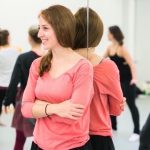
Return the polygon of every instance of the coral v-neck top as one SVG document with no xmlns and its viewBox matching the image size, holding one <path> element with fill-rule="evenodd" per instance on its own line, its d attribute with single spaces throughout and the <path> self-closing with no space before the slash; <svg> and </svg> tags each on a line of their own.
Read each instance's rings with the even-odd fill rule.
<svg viewBox="0 0 150 150">
<path fill-rule="evenodd" d="M 56 78 L 52 78 L 48 73 L 44 73 L 43 77 L 39 77 L 38 72 L 39 66 L 41 58 L 36 60 L 31 64 L 30 72 L 26 88 L 23 97 L 22 108 L 22 112 L 24 116 L 29 118 L 32 117 L 32 108 L 34 104 L 35 99 L 45 100 L 51 103 L 59 103 L 70 99 L 74 103 L 81 104 L 85 106 L 85 110 L 83 115 L 80 119 L 76 121 L 71 119 L 62 118 L 58 116 L 54 115 L 48 117 L 44 117 L 37 120 L 34 131 L 34 141 L 38 146 L 44 150 L 67 150 L 83 146 L 89 139 L 89 132 L 90 110 L 90 103 L 92 99 L 94 93 L 93 86 L 93 67 L 86 59 L 82 59 L 77 62 L 74 66 L 64 73 Z"/>
<path fill-rule="evenodd" d="M 109 59 L 103 59 L 98 65 L 94 66 L 94 96 L 91 103 L 91 109 L 90 128 L 90 134 L 92 135 L 111 136 L 112 136 L 112 130 L 110 118 L 110 115 L 119 116 L 122 111 L 120 105 L 123 101 L 123 95 L 120 83 L 119 71 L 117 67 L 114 62 Z"/>
</svg>

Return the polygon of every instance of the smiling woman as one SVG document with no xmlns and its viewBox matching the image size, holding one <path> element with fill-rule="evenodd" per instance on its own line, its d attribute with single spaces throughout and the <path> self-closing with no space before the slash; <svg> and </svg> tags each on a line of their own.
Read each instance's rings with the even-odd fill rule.
<svg viewBox="0 0 150 150">
<path fill-rule="evenodd" d="M 38 36 L 41 38 L 43 45 L 44 49 L 50 49 L 52 50 L 57 49 L 61 46 L 62 47 L 69 48 L 73 47 L 74 42 L 75 30 L 75 18 L 71 15 L 69 10 L 63 10 L 59 5 L 58 8 L 54 10 L 55 9 L 47 9 L 42 11 L 39 17 L 39 20 L 40 28 Z M 40 75 L 42 75 L 42 73 L 46 70 L 42 70 L 45 69 L 48 71 L 51 64 L 43 59 L 43 65 L 41 62 L 40 71 Z M 48 56 L 50 58 L 52 58 L 52 53 L 50 52 Z M 47 68 L 44 68 L 44 66 L 47 62 Z M 61 23 L 61 24 L 59 23 L 60 21 Z M 66 32 L 67 36 L 65 34 Z M 69 21 L 68 19 L 69 17 Z"/>
<path fill-rule="evenodd" d="M 40 149 L 49 150 L 67 150 L 72 149 L 87 150 L 91 150 L 91 146 L 89 140 L 89 115 L 90 111 L 89 107 L 93 94 L 93 72 L 92 65 L 84 58 L 76 53 L 72 50 L 74 42 L 75 32 L 75 19 L 73 15 L 69 9 L 63 6 L 59 5 L 55 5 L 41 11 L 39 18 L 39 32 L 38 36 L 41 38 L 44 49 L 48 49 L 49 51 L 47 55 L 34 61 L 31 66 L 28 81 L 23 97 L 22 108 L 22 112 L 25 117 L 32 117 L 37 119 L 34 131 L 34 141 L 32 144 L 31 150 L 36 150 Z"/>
</svg>

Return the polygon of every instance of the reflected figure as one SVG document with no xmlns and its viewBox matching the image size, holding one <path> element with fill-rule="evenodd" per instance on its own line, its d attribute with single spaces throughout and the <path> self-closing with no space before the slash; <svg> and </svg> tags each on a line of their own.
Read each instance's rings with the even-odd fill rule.
<svg viewBox="0 0 150 150">
<path fill-rule="evenodd" d="M 10 45 L 10 35 L 8 30 L 5 30 L 1 29 L 0 32 L 0 116 L 2 112 L 2 101 L 5 95 L 7 88 L 9 84 L 10 80 L 14 65 L 18 55 L 19 55 L 19 53 L 18 49 L 15 48 Z M 0 125 L 5 125 L 1 122 L 0 120 Z"/>
<path fill-rule="evenodd" d="M 140 128 L 139 123 L 139 112 L 137 107 L 135 103 L 136 97 L 136 85 L 137 79 L 135 65 L 130 55 L 123 42 L 124 36 L 121 30 L 118 26 L 113 26 L 109 27 L 108 39 L 111 41 L 111 45 L 109 45 L 106 52 L 105 53 L 104 57 L 108 57 L 113 61 L 116 63 L 120 72 L 120 80 L 124 97 L 126 97 L 126 101 L 129 107 L 132 117 L 134 125 L 134 130 L 132 135 L 130 136 L 129 141 L 135 141 L 139 139 Z M 112 126 L 114 130 L 117 130 L 117 122 L 116 117 L 113 116 L 111 117 L 112 121 Z"/>
<path fill-rule="evenodd" d="M 74 49 L 81 55 L 88 59 L 93 65 L 94 71 L 94 96 L 91 103 L 90 124 L 90 134 L 92 146 L 93 150 L 114 150 L 115 148 L 111 137 L 112 135 L 112 131 L 111 124 L 110 115 L 113 115 L 118 116 L 122 112 L 124 108 L 122 107 L 124 102 L 123 99 L 123 95 L 119 79 L 119 71 L 115 63 L 109 59 L 104 59 L 100 56 L 95 53 L 95 47 L 100 43 L 102 35 L 103 35 L 103 24 L 101 19 L 95 11 L 91 9 L 89 9 L 89 32 L 88 51 L 87 48 L 87 33 L 84 31 L 87 31 L 87 10 L 86 8 L 82 8 L 77 11 L 75 15 L 76 21 L 76 33 Z"/>
<path fill-rule="evenodd" d="M 32 64 L 30 70 L 28 81 L 23 95 L 22 110 L 23 115 L 28 118 L 36 118 L 36 122 L 34 130 L 34 142 L 32 143 L 31 150 L 76 150 L 92 150 L 89 138 L 90 104 L 94 93 L 93 86 L 93 69 L 91 64 L 84 58 L 78 54 L 73 51 L 73 47 L 75 34 L 75 25 L 76 25 L 74 16 L 69 9 L 63 6 L 59 5 L 53 5 L 41 11 L 39 15 L 39 31 L 38 36 L 41 38 L 44 49 L 49 50 L 46 56 L 35 60 Z"/>
</svg>

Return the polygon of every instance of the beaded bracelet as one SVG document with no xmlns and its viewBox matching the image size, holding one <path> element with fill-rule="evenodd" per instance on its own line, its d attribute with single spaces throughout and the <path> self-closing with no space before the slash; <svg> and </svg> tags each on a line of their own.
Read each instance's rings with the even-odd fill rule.
<svg viewBox="0 0 150 150">
<path fill-rule="evenodd" d="M 47 112 L 47 108 L 49 104 L 46 104 L 45 109 L 45 113 L 48 118 L 49 116 L 49 114 Z"/>
</svg>

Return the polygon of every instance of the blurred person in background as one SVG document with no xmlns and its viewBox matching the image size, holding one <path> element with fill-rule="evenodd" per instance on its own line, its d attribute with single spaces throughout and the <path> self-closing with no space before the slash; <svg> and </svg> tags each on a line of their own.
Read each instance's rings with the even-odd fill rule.
<svg viewBox="0 0 150 150">
<path fill-rule="evenodd" d="M 18 49 L 15 48 L 10 45 L 10 37 L 9 32 L 10 31 L 6 30 L 1 29 L 0 32 L 0 116 L 2 112 L 2 101 L 4 97 L 9 84 L 10 80 L 14 65 L 15 65 L 15 62 L 19 54 L 19 53 Z M 0 120 L 0 126 L 5 124 L 3 124 Z"/>
<path fill-rule="evenodd" d="M 140 136 L 140 141 L 139 150 L 150 150 L 150 113 L 141 131 Z"/>
<path fill-rule="evenodd" d="M 12 123 L 12 128 L 13 126 L 16 130 L 16 138 L 15 143 L 14 150 L 23 150 L 24 144 L 26 140 L 27 137 L 33 136 L 34 123 L 33 125 L 31 122 L 29 122 L 33 120 L 29 120 L 23 117 L 21 111 L 21 107 L 22 95 L 24 90 L 26 86 L 29 73 L 29 70 L 32 62 L 37 58 L 44 55 L 45 53 L 45 51 L 41 49 L 41 39 L 38 38 L 38 30 L 39 32 L 38 26 L 32 26 L 29 28 L 28 35 L 28 40 L 31 47 L 30 51 L 24 53 L 19 55 L 16 61 L 16 63 L 14 67 L 10 82 L 3 101 L 3 105 L 5 106 L 5 110 L 7 113 L 7 108 L 8 110 L 10 104 L 12 104 L 15 106 L 15 110 Z M 19 89 L 18 87 L 19 85 Z"/>
<path fill-rule="evenodd" d="M 136 98 L 136 84 L 137 80 L 136 71 L 135 65 L 127 49 L 124 45 L 124 36 L 121 30 L 118 26 L 112 26 L 110 27 L 109 28 L 108 38 L 111 42 L 111 43 L 108 47 L 104 55 L 104 57 L 108 57 L 113 61 L 116 63 L 120 72 L 120 80 L 123 93 L 126 98 L 126 101 L 132 116 L 134 127 L 133 134 L 130 136 L 129 141 L 137 141 L 139 138 L 140 129 L 139 118 L 139 112 L 135 102 Z M 117 130 L 117 120 L 115 116 L 111 116 L 112 124 L 112 128 L 115 130 Z"/>
</svg>

